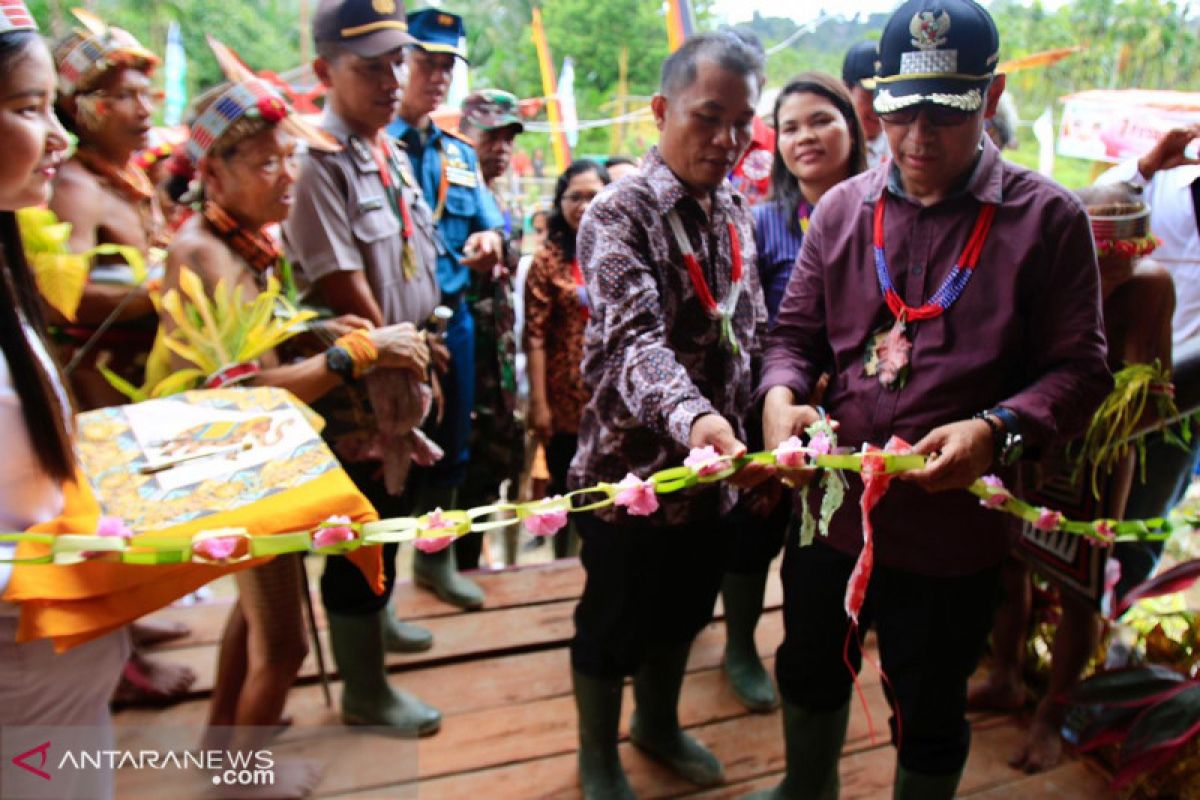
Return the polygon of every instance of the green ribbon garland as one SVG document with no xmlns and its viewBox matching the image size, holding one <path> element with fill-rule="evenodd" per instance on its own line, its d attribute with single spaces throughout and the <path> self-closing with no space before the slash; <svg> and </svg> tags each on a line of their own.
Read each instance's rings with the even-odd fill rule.
<svg viewBox="0 0 1200 800">
<path fill-rule="evenodd" d="M 419 517 L 400 517 L 359 524 L 327 521 L 314 530 L 250 537 L 244 529 L 232 528 L 201 532 L 191 536 L 165 536 L 151 532 L 126 538 L 90 534 L 0 533 L 0 542 L 31 542 L 48 546 L 49 552 L 41 557 L 0 559 L 0 563 L 29 564 L 72 564 L 93 559 L 140 565 L 195 563 L 226 564 L 289 553 L 344 554 L 365 546 L 441 539 L 506 527 L 542 513 L 583 512 L 612 507 L 621 488 L 611 483 L 601 483 L 560 496 L 522 503 L 499 503 L 461 511 L 443 511 L 435 521 L 430 513 Z M 1169 519 L 1072 521 L 1059 517 L 1049 529 L 1081 536 L 1103 545 L 1118 541 L 1165 541 L 1178 530 L 1192 528 L 1190 520 L 1173 521 Z M 751 463 L 776 465 L 775 453 L 764 451 L 726 460 L 728 466 L 705 476 L 686 465 L 665 469 L 647 479 L 658 495 L 671 494 L 697 485 L 723 481 Z M 861 472 L 866 458 L 874 468 L 893 474 L 920 469 L 927 457 L 917 454 L 893 454 L 878 452 L 819 455 L 814 460 L 815 468 Z M 967 488 L 990 508 L 1012 514 L 1038 528 L 1052 512 L 1020 500 L 1003 487 L 990 485 L 980 478 Z M 204 554 L 202 541 L 229 537 L 240 539 L 244 544 L 236 556 L 216 560 Z M 354 537 L 330 545 L 317 546 L 313 538 L 327 528 L 350 529 Z M 500 519 L 486 519 L 500 513 L 508 515 Z"/>
</svg>

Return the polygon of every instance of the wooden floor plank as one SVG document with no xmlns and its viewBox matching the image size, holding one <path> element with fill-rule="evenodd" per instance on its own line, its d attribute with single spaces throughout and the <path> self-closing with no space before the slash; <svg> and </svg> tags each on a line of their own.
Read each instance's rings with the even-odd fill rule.
<svg viewBox="0 0 1200 800">
<path fill-rule="evenodd" d="M 483 612 L 528 605 L 577 599 L 583 588 L 584 573 L 576 558 L 500 571 L 470 573 L 488 595 Z M 152 652 L 167 653 L 173 650 L 182 650 L 219 642 L 232 602 L 229 598 L 187 606 L 172 606 L 156 612 L 150 618 L 185 624 L 191 629 L 188 635 L 153 648 Z M 394 592 L 395 608 L 400 619 L 434 625 L 434 620 L 464 613 L 459 609 L 443 602 L 430 593 L 417 588 L 409 581 L 399 581 Z M 779 608 L 782 601 L 782 590 L 776 566 L 768 583 L 764 599 L 764 609 Z M 313 603 L 319 629 L 325 629 L 326 623 L 319 593 L 313 592 Z M 319 574 L 320 561 L 308 559 L 309 576 L 314 582 Z M 719 599 L 715 610 L 718 617 L 724 616 Z"/>
<path fill-rule="evenodd" d="M 992 787 L 979 792 L 963 794 L 973 800 L 1007 800 L 1016 796 L 1024 800 L 1092 800 L 1114 796 L 1107 776 L 1103 775 L 1099 769 L 1085 760 L 1069 760 L 1054 769 L 1047 772 L 1029 776 L 1023 776 L 1014 782 Z"/>
<path fill-rule="evenodd" d="M 442 777 L 460 778 L 516 762 L 530 763 L 556 755 L 572 756 L 578 746 L 573 698 L 559 697 L 511 708 L 499 708 L 448 718 L 441 734 L 419 742 L 419 769 L 422 797 L 470 797 L 470 789 L 448 785 L 443 795 L 431 788 Z M 733 775 L 762 773 L 783 765 L 779 715 L 749 715 L 736 699 L 718 669 L 689 674 L 680 703 L 680 722 L 725 759 L 726 767 Z M 352 791 L 364 785 L 386 786 L 397 780 L 395 766 L 377 761 L 357 764 L 352 773 L 346 772 L 339 744 L 330 744 L 328 753 L 338 753 L 339 775 L 327 776 L 321 791 L 335 793 Z M 667 796 L 687 788 L 663 769 L 631 752 L 629 766 L 632 775 L 645 775 L 640 793 L 650 797 L 660 790 Z M 856 710 L 852 715 L 846 746 L 850 749 L 883 745 L 881 741 L 869 742 L 865 717 Z M 880 690 L 876 686 L 868 694 L 877 726 L 886 718 L 886 706 Z M 631 690 L 627 686 L 622 716 L 621 737 L 626 737 L 633 704 Z M 518 792 L 511 797 L 529 796 Z"/>
<path fill-rule="evenodd" d="M 521 649 L 550 647 L 566 643 L 574 632 L 573 614 L 577 600 L 568 599 L 532 605 L 520 605 L 420 620 L 433 630 L 435 643 L 429 652 L 414 654 L 389 654 L 387 661 L 390 671 L 405 671 L 421 665 L 479 657 Z M 190 666 L 198 675 L 188 697 L 203 696 L 212 690 L 218 645 L 211 643 L 176 647 L 161 653 L 158 657 Z M 298 679 L 302 683 L 317 680 L 316 658 L 311 652 L 302 666 Z M 321 630 L 320 635 L 329 668 L 334 669 L 326 630 Z"/>
<path fill-rule="evenodd" d="M 525 653 L 483 661 L 472 661 L 410 670 L 393 678 L 393 684 L 412 692 L 449 715 L 507 705 L 511 706 L 571 694 L 569 659 L 566 648 L 562 647 L 534 653 Z M 207 714 L 208 700 L 202 697 L 164 709 L 127 709 L 116 714 L 117 725 L 159 724 L 202 725 Z M 319 685 L 311 684 L 294 688 L 289 697 L 287 710 L 294 718 L 296 726 L 327 724 L 331 718 L 325 709 Z M 715 668 L 720 664 L 725 640 L 722 626 L 712 623 L 698 636 L 689 658 L 689 671 Z M 767 611 L 755 632 L 759 651 L 765 657 L 772 656 L 782 635 L 782 614 L 778 611 Z M 339 688 L 335 684 L 335 704 Z"/>
<path fill-rule="evenodd" d="M 444 729 L 436 736 L 407 743 L 341 727 L 336 711 L 325 707 L 310 656 L 287 705 L 295 723 L 272 747 L 281 759 L 299 754 L 327 765 L 318 796 L 353 798 L 416 797 L 426 800 L 445 798 L 578 798 L 576 763 L 577 732 L 567 645 L 573 630 L 572 613 L 584 574 L 575 560 L 479 577 L 489 595 L 489 609 L 464 615 L 404 583 L 396 589 L 400 616 L 424 621 L 435 631 L 436 647 L 427 654 L 389 657 L 392 683 L 422 697 L 445 713 Z M 744 711 L 719 667 L 725 639 L 723 622 L 714 622 L 700 634 L 692 652 L 680 707 L 681 722 L 723 760 L 728 783 L 713 790 L 699 791 L 635 750 L 625 738 L 632 708 L 631 686 L 626 687 L 622 721 L 621 760 L 639 797 L 734 798 L 779 782 L 785 763 L 780 714 L 756 715 Z M 1012 718 L 973 714 L 974 744 L 960 790 L 961 796 L 991 800 L 1016 796 L 1022 800 L 1108 798 L 1106 779 L 1082 762 L 1072 760 L 1043 775 L 1028 776 L 1007 767 L 1007 758 L 1025 734 Z M 162 615 L 194 626 L 191 638 L 174 647 L 160 649 L 162 657 L 191 664 L 201 675 L 195 699 L 164 710 L 127 710 L 116 715 L 120 744 L 135 745 L 149 725 L 173 726 L 199 734 L 207 712 L 217 640 L 229 603 L 213 603 L 205 606 L 165 610 Z M 842 798 L 890 798 L 895 755 L 886 738 L 888 709 L 875 671 L 868 668 L 861 678 L 877 738 L 870 738 L 866 716 L 856 698 L 841 764 Z M 757 632 L 757 644 L 769 667 L 782 636 L 781 589 L 776 572 L 767 585 L 766 611 Z M 117 796 L 162 797 L 147 773 L 120 773 Z"/>
</svg>

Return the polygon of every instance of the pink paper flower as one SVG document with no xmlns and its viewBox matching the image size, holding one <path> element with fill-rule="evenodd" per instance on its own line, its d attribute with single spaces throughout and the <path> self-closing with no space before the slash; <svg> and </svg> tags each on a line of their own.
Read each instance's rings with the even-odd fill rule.
<svg viewBox="0 0 1200 800">
<path fill-rule="evenodd" d="M 236 550 L 239 542 L 239 537 L 231 536 L 215 537 L 202 539 L 193 543 L 193 551 L 197 554 L 203 556 L 212 561 L 222 561 L 231 557 Z"/>
<path fill-rule="evenodd" d="M 683 465 L 690 468 L 700 477 L 707 477 L 719 473 L 726 468 L 727 462 L 715 448 L 710 445 L 700 448 L 692 448 Z"/>
<path fill-rule="evenodd" d="M 1111 520 L 1097 520 L 1094 524 L 1094 531 L 1099 540 L 1105 545 L 1112 545 L 1115 541 L 1116 531 Z"/>
<path fill-rule="evenodd" d="M 125 525 L 122 519 L 118 517 L 108 516 L 104 516 L 99 519 L 96 532 L 96 535 L 103 537 L 118 537 L 124 539 L 128 539 L 135 535 L 133 531 Z"/>
<path fill-rule="evenodd" d="M 994 490 L 992 494 L 980 500 L 981 505 L 987 508 L 995 510 L 1000 508 L 1011 498 L 1011 494 L 1007 490 L 1002 481 L 997 475 L 986 475 L 981 478 L 981 482 L 990 489 Z"/>
<path fill-rule="evenodd" d="M 779 445 L 773 452 L 778 466 L 789 468 L 800 468 L 806 466 L 807 456 L 806 449 L 802 440 L 797 436 L 793 435 Z"/>
<path fill-rule="evenodd" d="M 536 537 L 552 536 L 568 524 L 568 510 L 564 508 L 554 508 L 552 509 L 535 511 L 525 518 L 524 523 L 530 534 Z M 562 496 L 556 496 L 551 500 L 559 500 Z"/>
<path fill-rule="evenodd" d="M 330 517 L 326 522 L 328 526 L 319 528 L 313 535 L 313 545 L 318 548 L 329 547 L 344 542 L 351 541 L 356 538 L 356 533 L 350 525 L 351 521 L 349 517 L 342 515 Z"/>
<path fill-rule="evenodd" d="M 654 513 L 660 506 L 652 483 L 648 481 L 643 481 L 630 473 L 615 486 L 619 490 L 614 499 L 614 504 L 619 507 L 624 507 L 630 515 L 641 516 L 647 516 Z"/>
<path fill-rule="evenodd" d="M 1063 515 L 1058 511 L 1042 508 L 1039 512 L 1039 516 L 1032 526 L 1037 529 L 1048 532 L 1056 531 L 1061 526 L 1063 519 Z"/>
<path fill-rule="evenodd" d="M 812 456 L 827 455 L 833 452 L 833 438 L 826 431 L 819 431 L 810 437 L 808 448 Z"/>
<path fill-rule="evenodd" d="M 419 537 L 414 540 L 414 547 L 420 551 L 428 554 L 438 552 L 449 546 L 454 540 L 455 536 L 445 536 L 443 537 L 425 538 Z M 440 507 L 430 512 L 423 530 L 428 531 L 434 531 L 450 529 L 454 529 L 455 525 L 451 520 L 446 519 Z"/>
</svg>

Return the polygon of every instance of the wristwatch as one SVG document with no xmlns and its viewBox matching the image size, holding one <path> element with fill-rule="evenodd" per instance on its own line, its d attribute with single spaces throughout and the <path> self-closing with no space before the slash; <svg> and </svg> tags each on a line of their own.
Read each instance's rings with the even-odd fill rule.
<svg viewBox="0 0 1200 800">
<path fill-rule="evenodd" d="M 346 384 L 355 382 L 354 369 L 354 362 L 349 352 L 341 346 L 329 347 L 325 352 L 326 365 L 328 370 L 342 379 Z"/>
<path fill-rule="evenodd" d="M 974 418 L 981 419 L 990 427 L 993 440 L 993 456 L 996 463 L 1006 467 L 1015 463 L 1021 458 L 1024 448 L 1024 441 L 1019 429 L 1019 420 L 1016 414 L 1007 408 L 997 406 L 975 414 Z"/>
</svg>

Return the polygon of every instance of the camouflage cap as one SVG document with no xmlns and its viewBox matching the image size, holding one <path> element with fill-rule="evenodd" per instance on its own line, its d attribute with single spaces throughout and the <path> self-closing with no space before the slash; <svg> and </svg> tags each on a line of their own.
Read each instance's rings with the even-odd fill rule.
<svg viewBox="0 0 1200 800">
<path fill-rule="evenodd" d="M 516 96 L 506 91 L 495 89 L 486 89 L 473 92 L 465 98 L 461 109 L 463 122 L 481 131 L 488 131 L 512 126 L 517 128 L 517 133 L 523 132 L 524 126 L 519 114 L 519 102 Z"/>
</svg>

